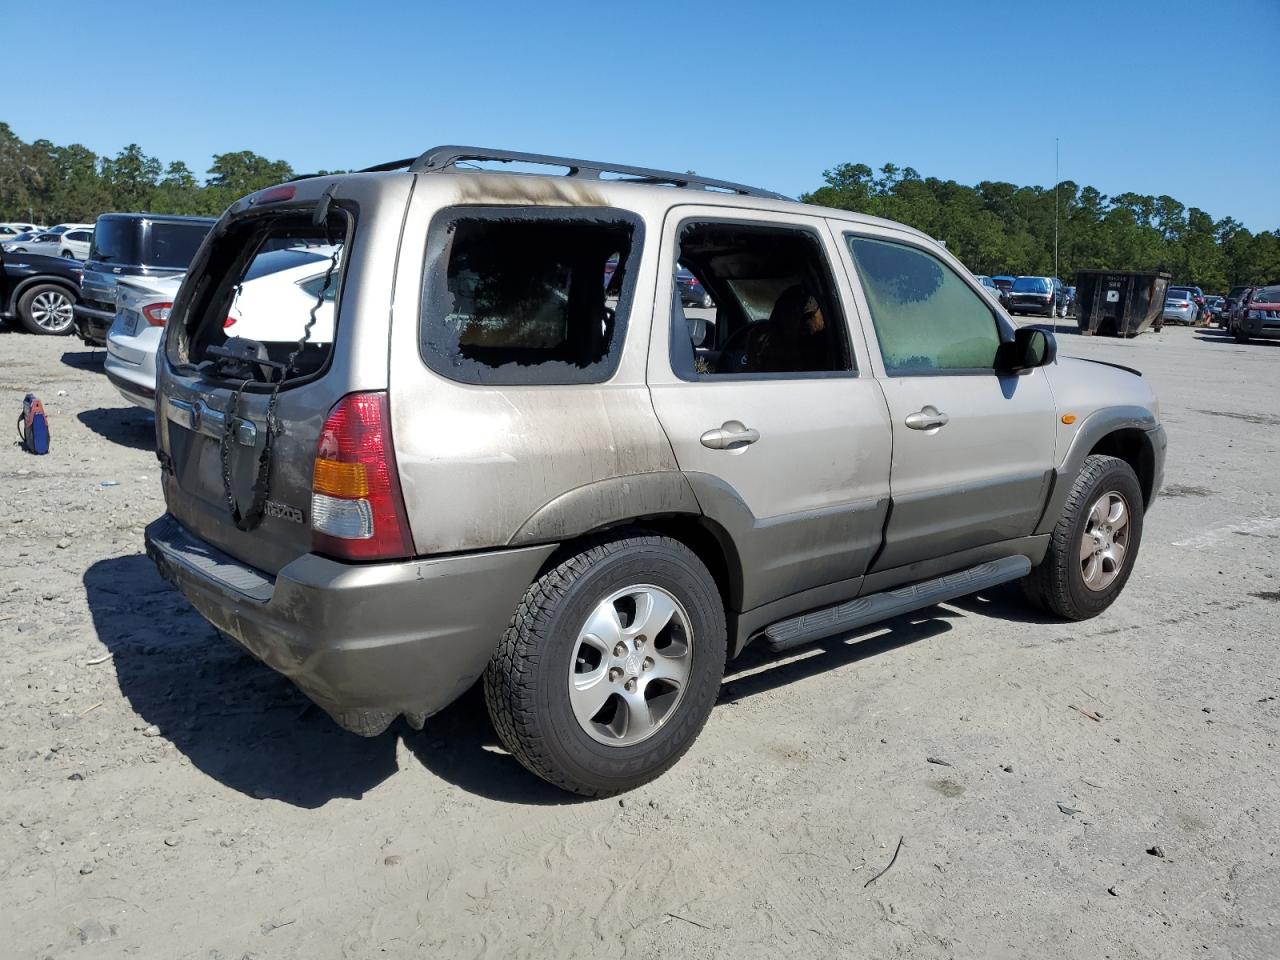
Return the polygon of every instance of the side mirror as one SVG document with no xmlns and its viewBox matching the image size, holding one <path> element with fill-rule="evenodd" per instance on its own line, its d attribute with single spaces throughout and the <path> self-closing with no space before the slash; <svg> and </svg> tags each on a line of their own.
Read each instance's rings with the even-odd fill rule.
<svg viewBox="0 0 1280 960">
<path fill-rule="evenodd" d="M 1024 327 L 1018 329 L 1013 340 L 1002 342 L 997 350 L 994 366 L 998 372 L 1017 372 L 1051 364 L 1056 360 L 1057 350 L 1056 339 L 1053 333 L 1037 327 Z"/>
</svg>

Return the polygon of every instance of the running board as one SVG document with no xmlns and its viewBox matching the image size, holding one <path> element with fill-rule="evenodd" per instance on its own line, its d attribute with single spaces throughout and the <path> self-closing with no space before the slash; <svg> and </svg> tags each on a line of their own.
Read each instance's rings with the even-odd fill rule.
<svg viewBox="0 0 1280 960">
<path fill-rule="evenodd" d="M 1025 576 L 1031 569 L 1030 560 L 1024 556 L 1012 556 L 984 563 L 934 579 L 862 597 L 775 623 L 765 630 L 766 643 L 773 651 L 778 652 L 960 597 Z"/>
</svg>

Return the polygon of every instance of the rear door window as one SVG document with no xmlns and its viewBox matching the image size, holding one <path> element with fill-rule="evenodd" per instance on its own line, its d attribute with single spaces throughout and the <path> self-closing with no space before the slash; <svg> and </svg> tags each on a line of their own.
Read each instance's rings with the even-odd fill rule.
<svg viewBox="0 0 1280 960">
<path fill-rule="evenodd" d="M 642 221 L 623 211 L 589 208 L 559 209 L 457 208 L 439 213 L 430 229 L 422 300 L 421 351 L 427 365 L 440 374 L 464 382 L 486 384 L 566 384 L 603 382 L 613 375 L 620 357 L 642 238 Z"/>
<path fill-rule="evenodd" d="M 672 370 L 684 380 L 734 376 L 788 378 L 847 374 L 854 370 L 853 357 L 826 255 L 817 235 L 811 229 L 745 222 L 693 222 L 682 225 L 677 258 L 714 297 L 715 313 L 710 317 L 696 307 L 687 311 L 679 296 L 673 302 L 671 353 Z"/>
<path fill-rule="evenodd" d="M 189 265 L 205 236 L 211 228 L 212 223 L 150 222 L 145 254 L 141 262 L 149 266 L 172 268 L 183 268 Z"/>
</svg>

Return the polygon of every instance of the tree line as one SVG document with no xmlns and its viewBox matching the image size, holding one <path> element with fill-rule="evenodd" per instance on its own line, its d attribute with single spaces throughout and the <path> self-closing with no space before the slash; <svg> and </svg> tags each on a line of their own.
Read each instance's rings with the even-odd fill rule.
<svg viewBox="0 0 1280 960">
<path fill-rule="evenodd" d="M 1280 229 L 1253 233 L 1230 216 L 1216 220 L 1204 210 L 1186 206 L 1170 196 L 1156 197 L 1128 192 L 1108 197 L 1093 187 L 1062 180 L 1055 188 L 987 181 L 971 186 L 921 175 L 912 168 L 886 164 L 877 173 L 863 163 L 845 163 L 823 173 L 824 185 L 802 197 L 806 201 L 900 221 L 945 242 L 950 250 L 976 274 L 1054 275 L 1054 207 L 1058 220 L 1058 275 L 1070 284 L 1078 269 L 1168 270 L 1176 283 L 1199 285 L 1207 292 L 1225 292 L 1230 285 L 1252 282 L 1280 282 Z"/>
<path fill-rule="evenodd" d="M 1194 284 L 1212 292 L 1245 282 L 1280 282 L 1280 229 L 1253 233 L 1230 216 L 1216 220 L 1201 208 L 1188 207 L 1171 197 L 1124 193 L 1109 197 L 1091 187 L 1064 180 L 1054 188 L 987 181 L 971 186 L 921 175 L 911 168 L 886 164 L 877 172 L 862 163 L 845 163 L 823 173 L 824 184 L 801 198 L 809 202 L 875 215 L 905 223 L 943 241 L 975 274 L 1051 275 L 1054 271 L 1054 209 L 1058 214 L 1058 274 L 1069 282 L 1079 268 L 1167 269 L 1178 283 Z M 0 121 L 0 220 L 31 220 L 39 223 L 92 222 L 101 212 L 124 211 L 216 215 L 241 196 L 296 175 L 289 163 L 245 151 L 216 154 L 202 179 L 179 160 L 164 164 L 132 143 L 113 156 L 100 156 L 82 145 L 58 146 L 47 140 L 25 143 Z"/>
<path fill-rule="evenodd" d="M 249 150 L 216 154 L 202 179 L 180 160 L 164 164 L 132 143 L 113 156 L 100 156 L 80 144 L 60 147 L 45 139 L 27 143 L 16 136 L 8 125 L 0 121 L 0 221 L 20 220 L 48 224 L 59 222 L 93 222 L 99 214 L 112 211 L 168 213 L 216 216 L 239 197 L 297 175 L 288 162 L 268 159 Z"/>
</svg>

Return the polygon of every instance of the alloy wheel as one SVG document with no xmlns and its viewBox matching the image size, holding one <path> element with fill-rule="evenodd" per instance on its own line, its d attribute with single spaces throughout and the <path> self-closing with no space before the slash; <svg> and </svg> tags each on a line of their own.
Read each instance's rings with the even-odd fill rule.
<svg viewBox="0 0 1280 960">
<path fill-rule="evenodd" d="M 596 606 L 579 632 L 569 670 L 568 682 L 571 708 L 582 729 L 596 741 L 612 746 L 630 746 L 651 737 L 673 715 L 688 685 L 692 663 L 693 634 L 688 613 L 670 592 L 654 585 L 636 585 L 613 593 Z"/>
<path fill-rule="evenodd" d="M 1087 515 L 1081 542 L 1081 571 L 1085 586 L 1094 591 L 1103 591 L 1111 585 L 1123 569 L 1129 542 L 1130 507 L 1124 496 L 1113 490 L 1101 495 L 1091 507 Z"/>
<path fill-rule="evenodd" d="M 72 301 L 67 295 L 53 291 L 44 291 L 31 300 L 30 313 L 32 321 L 41 328 L 52 333 L 61 333 L 70 327 L 74 317 Z"/>
</svg>

